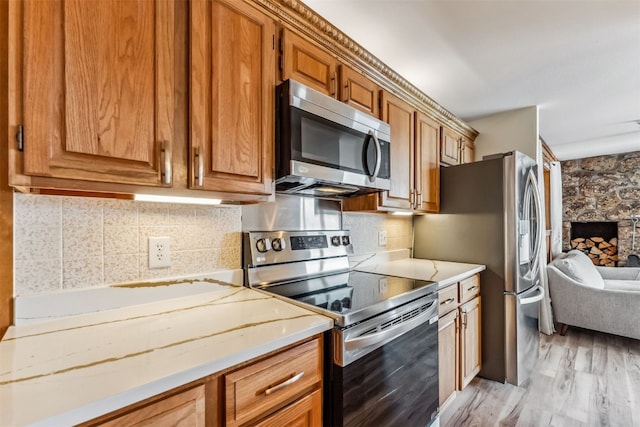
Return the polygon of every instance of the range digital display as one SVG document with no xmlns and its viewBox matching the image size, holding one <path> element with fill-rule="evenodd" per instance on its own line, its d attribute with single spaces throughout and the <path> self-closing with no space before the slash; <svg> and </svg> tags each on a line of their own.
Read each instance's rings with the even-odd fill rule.
<svg viewBox="0 0 640 427">
<path fill-rule="evenodd" d="M 313 236 L 291 236 L 290 239 L 291 246 L 291 250 L 298 250 L 319 249 L 328 248 L 328 243 L 326 235 L 315 235 Z"/>
</svg>

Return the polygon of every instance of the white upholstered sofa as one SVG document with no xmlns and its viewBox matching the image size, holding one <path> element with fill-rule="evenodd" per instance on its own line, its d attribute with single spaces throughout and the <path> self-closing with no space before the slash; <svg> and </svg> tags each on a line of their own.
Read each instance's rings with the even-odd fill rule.
<svg viewBox="0 0 640 427">
<path fill-rule="evenodd" d="M 600 267 L 593 264 L 587 255 L 577 250 L 573 250 L 559 256 L 547 265 L 548 281 L 552 307 L 555 320 L 561 324 L 561 335 L 565 334 L 569 325 L 633 338 L 640 339 L 640 268 L 610 267 Z"/>
</svg>

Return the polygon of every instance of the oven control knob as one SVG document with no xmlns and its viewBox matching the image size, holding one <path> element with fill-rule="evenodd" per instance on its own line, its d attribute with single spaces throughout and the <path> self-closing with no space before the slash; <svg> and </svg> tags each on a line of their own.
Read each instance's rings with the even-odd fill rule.
<svg viewBox="0 0 640 427">
<path fill-rule="evenodd" d="M 273 250 L 277 251 L 281 251 L 286 247 L 284 239 L 280 238 L 274 238 L 271 243 Z"/>
<path fill-rule="evenodd" d="M 338 312 L 342 311 L 342 302 L 339 300 L 334 300 L 330 305 L 330 310 L 333 311 L 338 311 Z"/>
<path fill-rule="evenodd" d="M 261 238 L 256 241 L 256 248 L 259 252 L 263 253 L 269 251 L 271 248 L 271 244 L 270 239 L 266 238 Z"/>
<path fill-rule="evenodd" d="M 350 237 L 345 235 L 346 236 L 342 236 L 342 244 L 346 246 L 349 245 L 350 245 Z"/>
<path fill-rule="evenodd" d="M 340 246 L 341 244 L 341 240 L 340 236 L 332 236 L 331 238 L 331 242 L 333 246 Z"/>
</svg>

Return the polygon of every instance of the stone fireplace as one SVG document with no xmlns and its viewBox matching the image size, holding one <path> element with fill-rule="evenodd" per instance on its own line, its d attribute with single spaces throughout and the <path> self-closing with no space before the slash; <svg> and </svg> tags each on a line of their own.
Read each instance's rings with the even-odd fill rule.
<svg viewBox="0 0 640 427">
<path fill-rule="evenodd" d="M 640 151 L 627 153 L 565 161 L 561 162 L 563 185 L 563 251 L 571 250 L 572 223 L 605 222 L 617 222 L 617 236 L 618 266 L 625 266 L 628 255 L 632 253 L 632 216 L 640 214 Z M 638 244 L 640 239 L 636 238 L 636 252 L 640 251 Z M 640 227 L 636 234 L 640 237 Z"/>
<path fill-rule="evenodd" d="M 585 253 L 595 265 L 610 266 L 610 267 L 617 266 L 618 260 L 618 223 L 610 221 L 592 221 L 588 222 L 571 222 L 571 234 L 570 243 L 571 249 L 578 249 Z"/>
</svg>

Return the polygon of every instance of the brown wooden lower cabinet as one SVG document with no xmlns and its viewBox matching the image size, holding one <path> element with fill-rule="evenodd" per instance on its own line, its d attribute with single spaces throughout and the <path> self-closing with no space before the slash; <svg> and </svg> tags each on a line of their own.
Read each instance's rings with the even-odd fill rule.
<svg viewBox="0 0 640 427">
<path fill-rule="evenodd" d="M 439 290 L 440 317 L 439 322 L 439 403 L 442 411 L 455 397 L 477 374 L 481 367 L 481 342 L 480 327 L 481 323 L 480 286 L 479 275 L 477 274 L 459 282 L 454 285 Z"/>
<path fill-rule="evenodd" d="M 322 424 L 322 394 L 320 389 L 302 398 L 285 408 L 268 417 L 256 425 L 256 427 L 280 427 L 284 426 L 307 427 L 320 427 Z"/>
<path fill-rule="evenodd" d="M 461 356 L 460 365 L 460 389 L 463 389 L 475 376 L 479 372 L 481 365 L 481 345 L 480 324 L 481 320 L 480 295 L 460 307 L 460 352 Z"/>
<path fill-rule="evenodd" d="M 294 426 L 298 427 L 307 426 L 320 427 L 322 423 L 322 335 L 288 347 L 178 388 L 82 424 L 82 426 L 130 426 L 135 425 L 207 427 L 230 426 Z"/>
<path fill-rule="evenodd" d="M 439 323 L 438 341 L 439 373 L 439 403 L 442 409 L 454 396 L 459 387 L 458 377 L 459 355 L 459 337 L 458 310 L 453 310 L 445 316 L 440 318 Z"/>
</svg>

